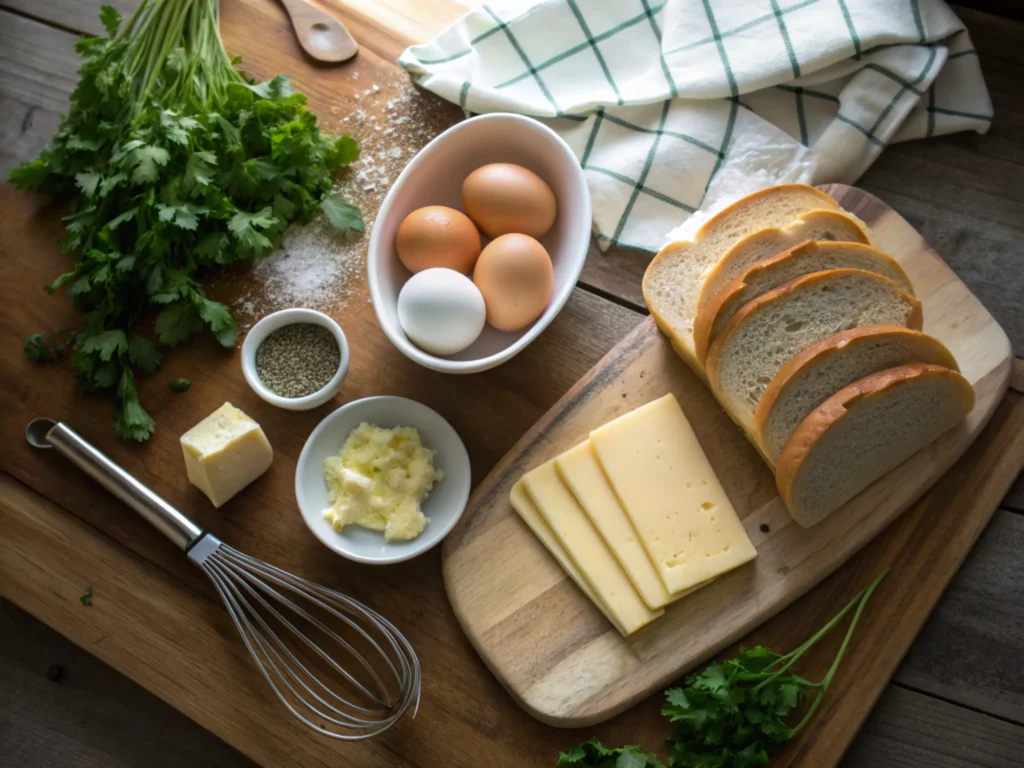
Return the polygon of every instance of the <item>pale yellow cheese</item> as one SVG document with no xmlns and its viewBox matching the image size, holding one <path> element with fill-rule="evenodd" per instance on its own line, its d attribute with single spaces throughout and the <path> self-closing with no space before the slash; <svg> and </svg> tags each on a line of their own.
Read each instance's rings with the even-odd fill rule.
<svg viewBox="0 0 1024 768">
<path fill-rule="evenodd" d="M 645 603 L 652 609 L 663 607 L 677 597 L 668 592 L 639 540 L 636 530 L 619 502 L 594 453 L 590 441 L 588 440 L 556 458 L 556 466 L 559 474 L 624 570 Z"/>
<path fill-rule="evenodd" d="M 661 615 L 663 611 L 650 609 L 644 602 L 605 542 L 558 474 L 553 459 L 526 474 L 523 479 L 527 491 L 558 540 L 594 591 L 601 599 L 623 634 L 630 634 Z"/>
<path fill-rule="evenodd" d="M 603 470 L 640 537 L 641 542 L 669 592 L 677 592 L 699 584 L 752 560 L 756 552 L 675 397 L 669 394 L 629 413 L 592 432 L 590 438 Z"/>
<path fill-rule="evenodd" d="M 557 539 L 549 526 L 540 513 L 521 480 L 514 485 L 510 495 L 511 505 L 572 580 L 620 633 L 625 634 L 609 613 L 608 609 L 586 580 Z"/>
<path fill-rule="evenodd" d="M 226 403 L 180 437 L 188 479 L 208 497 L 215 507 L 219 507 L 266 471 L 272 463 L 273 451 L 260 425 L 230 403 Z"/>
</svg>

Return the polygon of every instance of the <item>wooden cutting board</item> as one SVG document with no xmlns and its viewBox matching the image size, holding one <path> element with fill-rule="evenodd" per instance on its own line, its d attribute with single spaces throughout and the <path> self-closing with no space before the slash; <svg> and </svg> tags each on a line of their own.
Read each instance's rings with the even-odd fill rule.
<svg viewBox="0 0 1024 768">
<path fill-rule="evenodd" d="M 1011 345 L 1005 333 L 972 293 L 902 217 L 868 192 L 833 184 L 823 189 L 872 227 L 874 243 L 900 261 L 924 306 L 925 329 L 948 345 L 976 392 L 976 406 L 964 423 L 882 479 L 817 526 L 803 530 L 791 520 L 776 492 L 771 471 L 649 319 L 630 334 L 570 391 L 516 444 L 473 494 L 462 526 L 446 541 L 444 568 L 446 587 L 457 617 L 478 651 L 516 700 L 534 716 L 553 725 L 571 727 L 593 724 L 619 713 L 743 636 L 801 596 L 879 534 L 946 472 L 984 427 L 1006 391 L 1012 366 Z M 571 581 L 510 507 L 511 486 L 527 471 L 579 443 L 593 428 L 668 392 L 675 393 L 759 554 L 753 564 L 732 572 L 668 608 L 665 615 L 628 638 L 621 637 Z"/>
</svg>

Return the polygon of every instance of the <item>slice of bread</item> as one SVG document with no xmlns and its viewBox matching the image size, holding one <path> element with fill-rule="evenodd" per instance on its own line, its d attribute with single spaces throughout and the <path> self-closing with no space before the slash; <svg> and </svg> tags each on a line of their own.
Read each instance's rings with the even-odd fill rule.
<svg viewBox="0 0 1024 768">
<path fill-rule="evenodd" d="M 870 244 L 869 236 L 862 222 L 851 214 L 833 210 L 820 209 L 808 212 L 799 216 L 783 228 L 764 229 L 747 236 L 734 244 L 708 273 L 702 286 L 697 307 L 699 311 L 707 302 L 730 282 L 756 263 L 807 241 L 834 241 Z"/>
<path fill-rule="evenodd" d="M 875 273 L 852 269 L 838 269 L 801 276 L 748 302 L 733 317 L 712 344 L 707 358 L 706 371 L 711 388 L 732 418 L 753 437 L 753 414 L 764 391 L 785 363 L 803 349 L 840 331 L 867 325 L 897 325 L 919 330 L 922 323 L 921 303 L 892 281 Z"/>
<path fill-rule="evenodd" d="M 760 400 L 754 415 L 754 432 L 762 451 L 772 464 L 776 464 L 790 437 L 810 413 L 833 395 L 849 385 L 871 374 L 890 368 L 916 363 L 932 364 L 959 371 L 955 358 L 943 344 L 929 334 L 894 326 L 865 326 L 838 333 L 801 351 L 786 363 L 768 386 Z"/>
<path fill-rule="evenodd" d="M 697 359 L 704 363 L 709 345 L 736 312 L 745 304 L 760 295 L 804 274 L 842 268 L 859 269 L 879 274 L 896 282 L 904 292 L 914 295 L 911 283 L 905 272 L 895 260 L 877 248 L 859 243 L 843 242 L 807 242 L 756 263 L 727 284 L 699 310 L 694 325 L 694 342 Z"/>
<path fill-rule="evenodd" d="M 692 334 L 697 302 L 706 273 L 736 241 L 762 229 L 785 226 L 798 216 L 816 209 L 839 210 L 838 204 L 830 197 L 812 187 L 801 185 L 782 185 L 763 190 L 743 198 L 712 217 L 696 232 L 692 241 L 675 242 L 665 247 L 650 264 L 644 275 L 643 290 L 645 301 L 661 330 L 674 342 L 673 346 L 697 373 L 703 377 L 703 369 L 694 353 Z"/>
<path fill-rule="evenodd" d="M 962 420 L 974 406 L 974 392 L 969 382 L 957 372 L 944 367 L 924 364 L 912 364 L 878 372 L 851 384 L 824 402 L 803 421 L 783 450 L 777 468 L 776 477 L 779 493 L 795 521 L 805 528 L 813 525 L 832 513 L 872 483 L 895 468 Z"/>
</svg>

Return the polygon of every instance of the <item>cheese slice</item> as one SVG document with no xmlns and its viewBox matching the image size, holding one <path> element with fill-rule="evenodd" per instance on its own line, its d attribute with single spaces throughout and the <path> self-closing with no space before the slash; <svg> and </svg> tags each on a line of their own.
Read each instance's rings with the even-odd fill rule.
<svg viewBox="0 0 1024 768">
<path fill-rule="evenodd" d="M 530 497 L 521 479 L 514 485 L 510 495 L 511 504 L 513 508 L 578 587 L 620 633 L 626 634 L 614 620 L 603 602 L 593 590 L 560 543 Z"/>
<path fill-rule="evenodd" d="M 260 425 L 230 403 L 226 403 L 181 436 L 180 440 L 188 479 L 208 497 L 215 507 L 219 507 L 266 471 L 272 463 L 273 451 Z"/>
<path fill-rule="evenodd" d="M 620 565 L 557 472 L 553 459 L 526 474 L 523 479 L 526 489 L 543 517 L 568 555 L 606 607 L 623 634 L 630 634 L 661 615 L 663 611 L 650 609 L 644 602 Z"/>
<path fill-rule="evenodd" d="M 624 570 L 645 603 L 652 609 L 663 607 L 677 597 L 668 592 L 639 540 L 636 530 L 616 496 L 599 463 L 589 439 L 556 458 L 556 467 L 561 477 Z"/>
<path fill-rule="evenodd" d="M 592 432 L 591 441 L 604 472 L 639 535 L 641 542 L 669 592 L 674 593 L 699 584 L 752 560 L 756 552 L 675 397 L 669 394 L 629 413 Z"/>
</svg>

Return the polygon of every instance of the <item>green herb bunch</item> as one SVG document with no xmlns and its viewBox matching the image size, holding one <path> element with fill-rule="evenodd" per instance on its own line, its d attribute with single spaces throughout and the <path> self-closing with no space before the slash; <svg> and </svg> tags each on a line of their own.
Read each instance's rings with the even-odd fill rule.
<svg viewBox="0 0 1024 768">
<path fill-rule="evenodd" d="M 291 221 L 304 220 L 320 209 L 338 229 L 363 229 L 358 209 L 330 195 L 332 173 L 358 158 L 358 145 L 350 135 L 332 139 L 322 135 L 302 93 L 294 93 L 286 75 L 258 85 L 246 82 L 224 50 L 219 34 L 217 0 L 158 0 L 144 3 L 124 25 L 117 11 L 105 5 L 100 15 L 109 36 L 83 39 L 76 47 L 84 59 L 69 111 L 53 140 L 38 158 L 14 169 L 10 178 L 18 187 L 42 191 L 69 204 L 63 249 L 78 256 L 73 268 L 46 286 L 49 293 L 63 287 L 84 314 L 78 330 L 36 335 L 25 342 L 25 353 L 34 360 L 48 359 L 69 347 L 72 365 L 85 389 L 113 395 L 120 409 L 114 426 L 120 436 L 142 441 L 152 435 L 154 423 L 137 398 L 135 372 L 150 373 L 160 364 L 159 346 L 138 331 L 138 322 L 153 309 L 157 311 L 152 330 L 160 345 L 176 346 L 206 327 L 225 348 L 235 345 L 236 327 L 228 307 L 207 298 L 198 281 L 212 269 L 268 254 Z"/>
<path fill-rule="evenodd" d="M 670 755 L 670 768 L 749 768 L 766 764 L 770 756 L 803 728 L 816 712 L 839 667 L 867 601 L 887 573 L 888 568 L 813 636 L 788 654 L 779 655 L 761 646 L 742 650 L 737 658 L 711 664 L 700 673 L 689 676 L 682 687 L 667 690 L 661 712 L 674 727 L 674 733 L 666 742 Z M 656 756 L 636 746 L 608 749 L 595 739 L 560 755 L 556 768 L 666 768 Z M 833 663 L 823 679 L 815 684 L 791 671 L 793 666 L 852 611 L 854 615 Z M 811 693 L 816 694 L 799 722 L 792 727 L 788 723 L 790 716 L 807 702 Z"/>
</svg>

